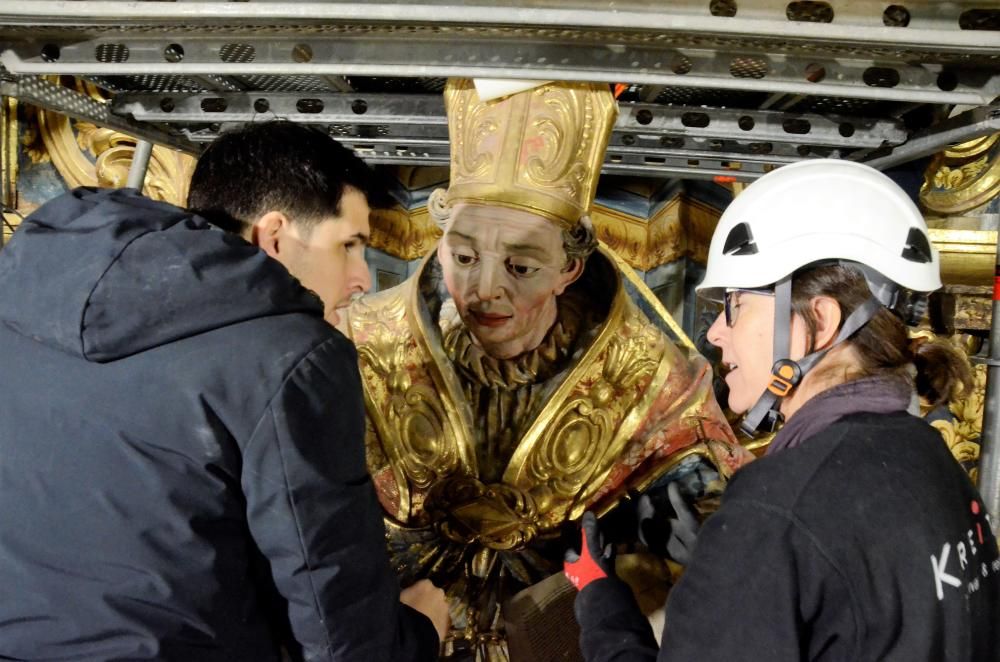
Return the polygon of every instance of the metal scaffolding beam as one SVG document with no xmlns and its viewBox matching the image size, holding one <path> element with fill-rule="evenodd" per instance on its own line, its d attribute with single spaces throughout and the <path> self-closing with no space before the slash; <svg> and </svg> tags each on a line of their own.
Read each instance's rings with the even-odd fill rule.
<svg viewBox="0 0 1000 662">
<path fill-rule="evenodd" d="M 9 96 L 44 109 L 53 110 L 96 125 L 115 129 L 132 136 L 172 147 L 190 153 L 199 153 L 200 147 L 182 138 L 154 127 L 144 125 L 113 115 L 110 111 L 110 105 L 40 77 L 25 76 L 0 82 L 0 95 Z"/>
<path fill-rule="evenodd" d="M 11 43 L 0 57 L 0 61 L 11 73 L 27 75 L 69 75 L 93 77 L 170 76 L 192 79 L 215 75 L 238 81 L 253 76 L 311 76 L 458 77 L 551 79 L 671 86 L 705 89 L 885 100 L 900 102 L 986 105 L 1000 95 L 1000 72 L 994 70 L 967 71 L 936 63 L 877 62 L 873 59 L 677 47 L 671 42 L 656 44 L 605 44 L 600 33 L 575 42 L 527 42 L 474 35 L 444 37 L 439 33 L 393 40 L 391 35 L 364 33 L 360 35 L 275 37 L 234 35 L 210 38 L 181 34 L 126 36 L 84 41 L 73 38 Z M 235 44 L 254 53 L 252 61 L 228 61 L 224 53 Z M 107 52 L 128 53 L 127 59 L 100 61 Z M 300 54 L 307 48 L 308 58 Z"/>
<path fill-rule="evenodd" d="M 681 34 L 712 35 L 721 38 L 770 38 L 799 43 L 846 42 L 851 44 L 980 55 L 1000 51 L 1000 46 L 988 30 L 975 30 L 975 16 L 958 3 L 912 3 L 905 9 L 905 18 L 891 16 L 884 1 L 862 0 L 841 4 L 837 11 L 790 13 L 785 2 L 762 0 L 741 0 L 738 10 L 706 12 L 706 3 L 699 0 L 676 0 L 670 3 L 629 0 L 617 1 L 612 12 L 604 0 L 571 0 L 559 3 L 506 1 L 454 3 L 450 0 L 425 0 L 421 2 L 353 2 L 341 0 L 268 2 L 253 0 L 238 3 L 183 0 L 169 4 L 128 0 L 81 0 L 66 2 L 59 0 L 0 0 L 0 24 L 35 26 L 61 26 L 79 29 L 112 25 L 119 29 L 138 25 L 162 27 L 186 22 L 210 25 L 278 25 L 305 21 L 311 23 L 337 23 L 481 27 L 530 26 L 560 30 L 571 28 L 592 28 L 601 30 L 670 31 Z"/>
</svg>

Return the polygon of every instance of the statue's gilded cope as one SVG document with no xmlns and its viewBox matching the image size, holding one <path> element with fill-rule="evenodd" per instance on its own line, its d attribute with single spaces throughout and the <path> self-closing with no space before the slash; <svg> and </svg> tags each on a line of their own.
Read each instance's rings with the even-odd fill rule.
<svg viewBox="0 0 1000 662">
<path fill-rule="evenodd" d="M 629 490 L 644 490 L 672 469 L 687 469 L 702 458 L 726 477 L 750 456 L 735 441 L 712 395 L 710 369 L 700 357 L 689 360 L 629 297 L 613 255 L 604 248 L 577 264 L 565 253 L 568 238 L 587 237 L 589 211 L 617 107 L 607 86 L 572 83 L 548 84 L 495 101 L 480 102 L 471 81 L 451 80 L 445 89 L 452 157 L 450 186 L 443 198 L 442 218 L 448 225 L 440 250 L 427 256 L 416 274 L 400 286 L 356 302 L 347 315 L 347 327 L 358 348 L 367 409 L 367 457 L 386 521 L 390 555 L 404 583 L 428 576 L 452 598 L 453 629 L 445 650 L 489 661 L 508 659 L 502 608 L 505 599 L 560 570 L 563 551 L 559 530 L 588 510 L 608 513 Z M 550 327 L 509 359 L 495 339 L 484 342 L 482 324 L 465 319 L 470 302 L 497 304 L 513 325 L 532 311 L 551 310 Z M 496 210 L 461 224 L 462 256 L 449 243 L 460 214 L 485 207 Z M 535 273 L 534 287 L 520 287 L 520 275 Z M 496 236 L 497 224 L 512 233 L 509 244 Z M 550 256 L 546 245 L 561 242 L 560 256 Z M 479 272 L 476 281 L 466 275 L 473 264 Z M 635 295 L 649 303 L 646 290 Z"/>
<path fill-rule="evenodd" d="M 455 602 L 456 637 L 469 639 L 480 652 L 479 659 L 505 659 L 489 652 L 491 646 L 502 647 L 503 628 L 498 606 L 507 596 L 559 570 L 563 551 L 556 540 L 561 526 L 589 509 L 604 514 L 629 490 L 642 490 L 686 458 L 701 456 L 727 478 L 749 455 L 739 447 L 712 396 L 710 369 L 700 356 L 689 360 L 633 303 L 605 248 L 589 259 L 582 278 L 560 297 L 559 320 L 537 350 L 503 362 L 479 354 L 449 306 L 434 253 L 426 259 L 415 276 L 396 288 L 361 299 L 349 312 L 349 330 L 358 348 L 367 406 L 367 444 L 369 467 L 386 514 L 390 552 L 404 582 L 427 576 L 446 589 Z"/>
</svg>

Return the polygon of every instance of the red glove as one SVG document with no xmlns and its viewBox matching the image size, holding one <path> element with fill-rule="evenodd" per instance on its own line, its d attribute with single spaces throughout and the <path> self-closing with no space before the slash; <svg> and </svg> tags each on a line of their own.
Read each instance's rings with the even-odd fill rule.
<svg viewBox="0 0 1000 662">
<path fill-rule="evenodd" d="M 579 553 L 573 549 L 567 550 L 564 556 L 564 573 L 570 582 L 580 591 L 593 581 L 613 575 L 613 550 L 611 545 L 604 546 L 603 539 L 595 514 L 586 511 L 581 521 L 581 548 Z"/>
</svg>

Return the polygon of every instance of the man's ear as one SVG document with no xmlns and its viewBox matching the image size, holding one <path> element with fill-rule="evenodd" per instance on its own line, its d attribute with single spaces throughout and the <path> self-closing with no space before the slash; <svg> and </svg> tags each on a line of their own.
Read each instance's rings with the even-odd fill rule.
<svg viewBox="0 0 1000 662">
<path fill-rule="evenodd" d="M 813 351 L 821 350 L 830 346 L 836 338 L 842 322 L 843 315 L 840 305 L 832 296 L 816 296 L 809 303 L 812 315 L 816 323 Z"/>
<path fill-rule="evenodd" d="M 558 296 L 562 294 L 567 288 L 581 276 L 584 268 L 584 260 L 581 258 L 574 258 L 560 274 L 560 278 L 555 289 L 554 294 Z"/>
<path fill-rule="evenodd" d="M 280 261 L 279 257 L 286 234 L 290 228 L 290 219 L 283 213 L 279 211 L 270 211 L 258 218 L 251 227 L 249 241 L 261 249 L 269 256 Z"/>
</svg>

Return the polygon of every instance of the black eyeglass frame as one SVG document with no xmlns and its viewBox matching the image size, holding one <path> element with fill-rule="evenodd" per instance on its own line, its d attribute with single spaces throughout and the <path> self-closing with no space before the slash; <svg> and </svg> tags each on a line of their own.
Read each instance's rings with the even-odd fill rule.
<svg viewBox="0 0 1000 662">
<path fill-rule="evenodd" d="M 723 295 L 723 304 L 726 323 L 728 328 L 733 328 L 737 320 L 738 315 L 735 312 L 739 305 L 733 303 L 735 296 L 741 293 L 749 293 L 770 296 L 774 296 L 774 290 L 772 286 L 765 288 L 727 288 Z"/>
</svg>

